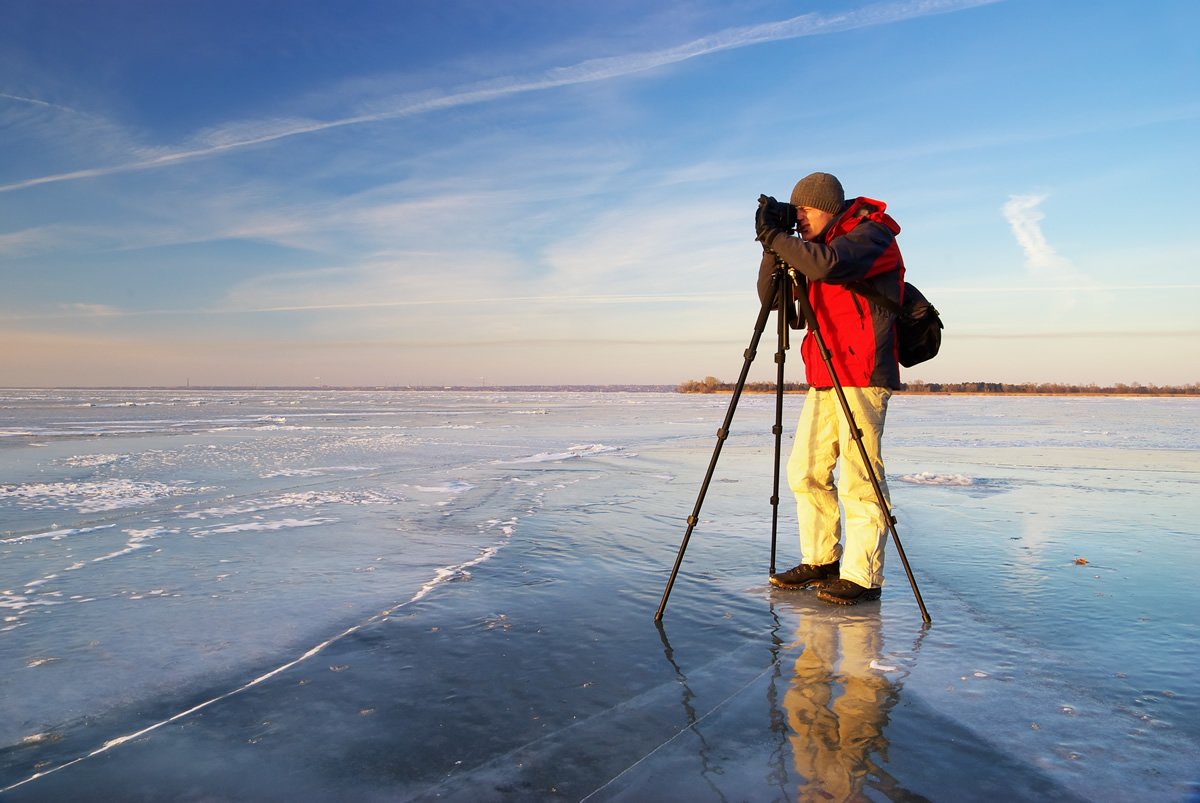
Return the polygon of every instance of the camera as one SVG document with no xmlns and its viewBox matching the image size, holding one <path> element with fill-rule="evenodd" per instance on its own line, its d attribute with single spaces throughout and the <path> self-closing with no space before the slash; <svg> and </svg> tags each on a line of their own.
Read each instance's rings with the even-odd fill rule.
<svg viewBox="0 0 1200 803">
<path fill-rule="evenodd" d="M 794 230 L 797 224 L 797 208 L 789 203 L 778 202 L 773 196 L 760 195 L 758 211 L 756 217 L 756 227 L 760 235 L 764 230 L 781 229 L 786 232 L 790 232 Z"/>
</svg>

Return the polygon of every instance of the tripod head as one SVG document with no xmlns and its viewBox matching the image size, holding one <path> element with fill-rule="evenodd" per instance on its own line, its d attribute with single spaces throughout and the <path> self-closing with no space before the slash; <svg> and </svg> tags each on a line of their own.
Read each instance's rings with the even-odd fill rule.
<svg viewBox="0 0 1200 803">
<path fill-rule="evenodd" d="M 796 289 L 796 296 L 803 295 L 807 296 L 808 284 L 807 278 L 792 267 L 776 254 L 775 256 L 776 268 L 783 271 Z"/>
<path fill-rule="evenodd" d="M 768 291 L 775 300 L 772 307 L 777 311 L 785 311 L 789 327 L 793 329 L 804 329 L 809 318 L 802 313 L 808 305 L 808 279 L 788 264 L 774 251 L 770 251 L 774 259 L 774 271 L 771 277 L 771 289 L 767 290 L 761 286 L 762 277 L 760 277 L 760 297 L 765 298 Z"/>
</svg>

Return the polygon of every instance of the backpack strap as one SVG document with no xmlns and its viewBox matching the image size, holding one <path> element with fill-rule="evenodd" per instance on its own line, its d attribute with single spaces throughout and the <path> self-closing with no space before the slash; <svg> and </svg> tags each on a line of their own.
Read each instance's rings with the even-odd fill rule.
<svg viewBox="0 0 1200 803">
<path fill-rule="evenodd" d="M 853 293 L 861 296 L 898 316 L 902 313 L 902 306 L 884 296 L 860 281 L 846 283 L 845 287 Z"/>
</svg>

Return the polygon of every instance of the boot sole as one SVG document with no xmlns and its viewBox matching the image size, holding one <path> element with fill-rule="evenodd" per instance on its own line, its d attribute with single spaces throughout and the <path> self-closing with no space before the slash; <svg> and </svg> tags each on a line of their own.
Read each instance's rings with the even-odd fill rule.
<svg viewBox="0 0 1200 803">
<path fill-rule="evenodd" d="M 769 584 L 780 588 L 796 590 L 810 588 L 823 588 L 832 582 L 832 580 L 814 580 L 801 583 L 787 583 L 777 580 L 775 576 L 769 576 Z"/>
<path fill-rule="evenodd" d="M 880 599 L 881 594 L 868 592 L 853 598 L 838 597 L 834 595 L 818 593 L 818 598 L 829 603 L 846 606 L 868 601 L 876 601 Z"/>
</svg>

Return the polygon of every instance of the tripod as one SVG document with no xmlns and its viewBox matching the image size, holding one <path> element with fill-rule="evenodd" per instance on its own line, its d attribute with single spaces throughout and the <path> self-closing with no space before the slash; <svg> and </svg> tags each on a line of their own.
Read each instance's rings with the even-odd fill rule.
<svg viewBox="0 0 1200 803">
<path fill-rule="evenodd" d="M 760 340 L 772 309 L 778 310 L 778 350 L 775 357 L 777 367 L 775 423 L 772 430 L 774 435 L 774 479 L 773 483 L 770 573 L 776 573 L 776 559 L 779 493 L 779 480 L 783 426 L 782 416 L 786 351 L 789 347 L 788 312 L 792 309 L 791 290 L 801 283 L 795 271 L 777 256 L 773 278 L 773 293 L 766 296 L 761 307 L 750 344 L 744 354 L 744 363 L 723 423 L 717 434 L 718 439 L 692 513 L 687 520 L 688 526 L 654 620 L 661 621 L 667 603 L 718 461 Z M 871 482 L 925 623 L 931 622 L 896 529 L 896 522 L 862 440 L 862 431 L 858 427 L 832 363 L 832 356 L 822 337 L 817 317 L 805 291 L 794 294 L 831 379 L 852 436 Z"/>
</svg>

